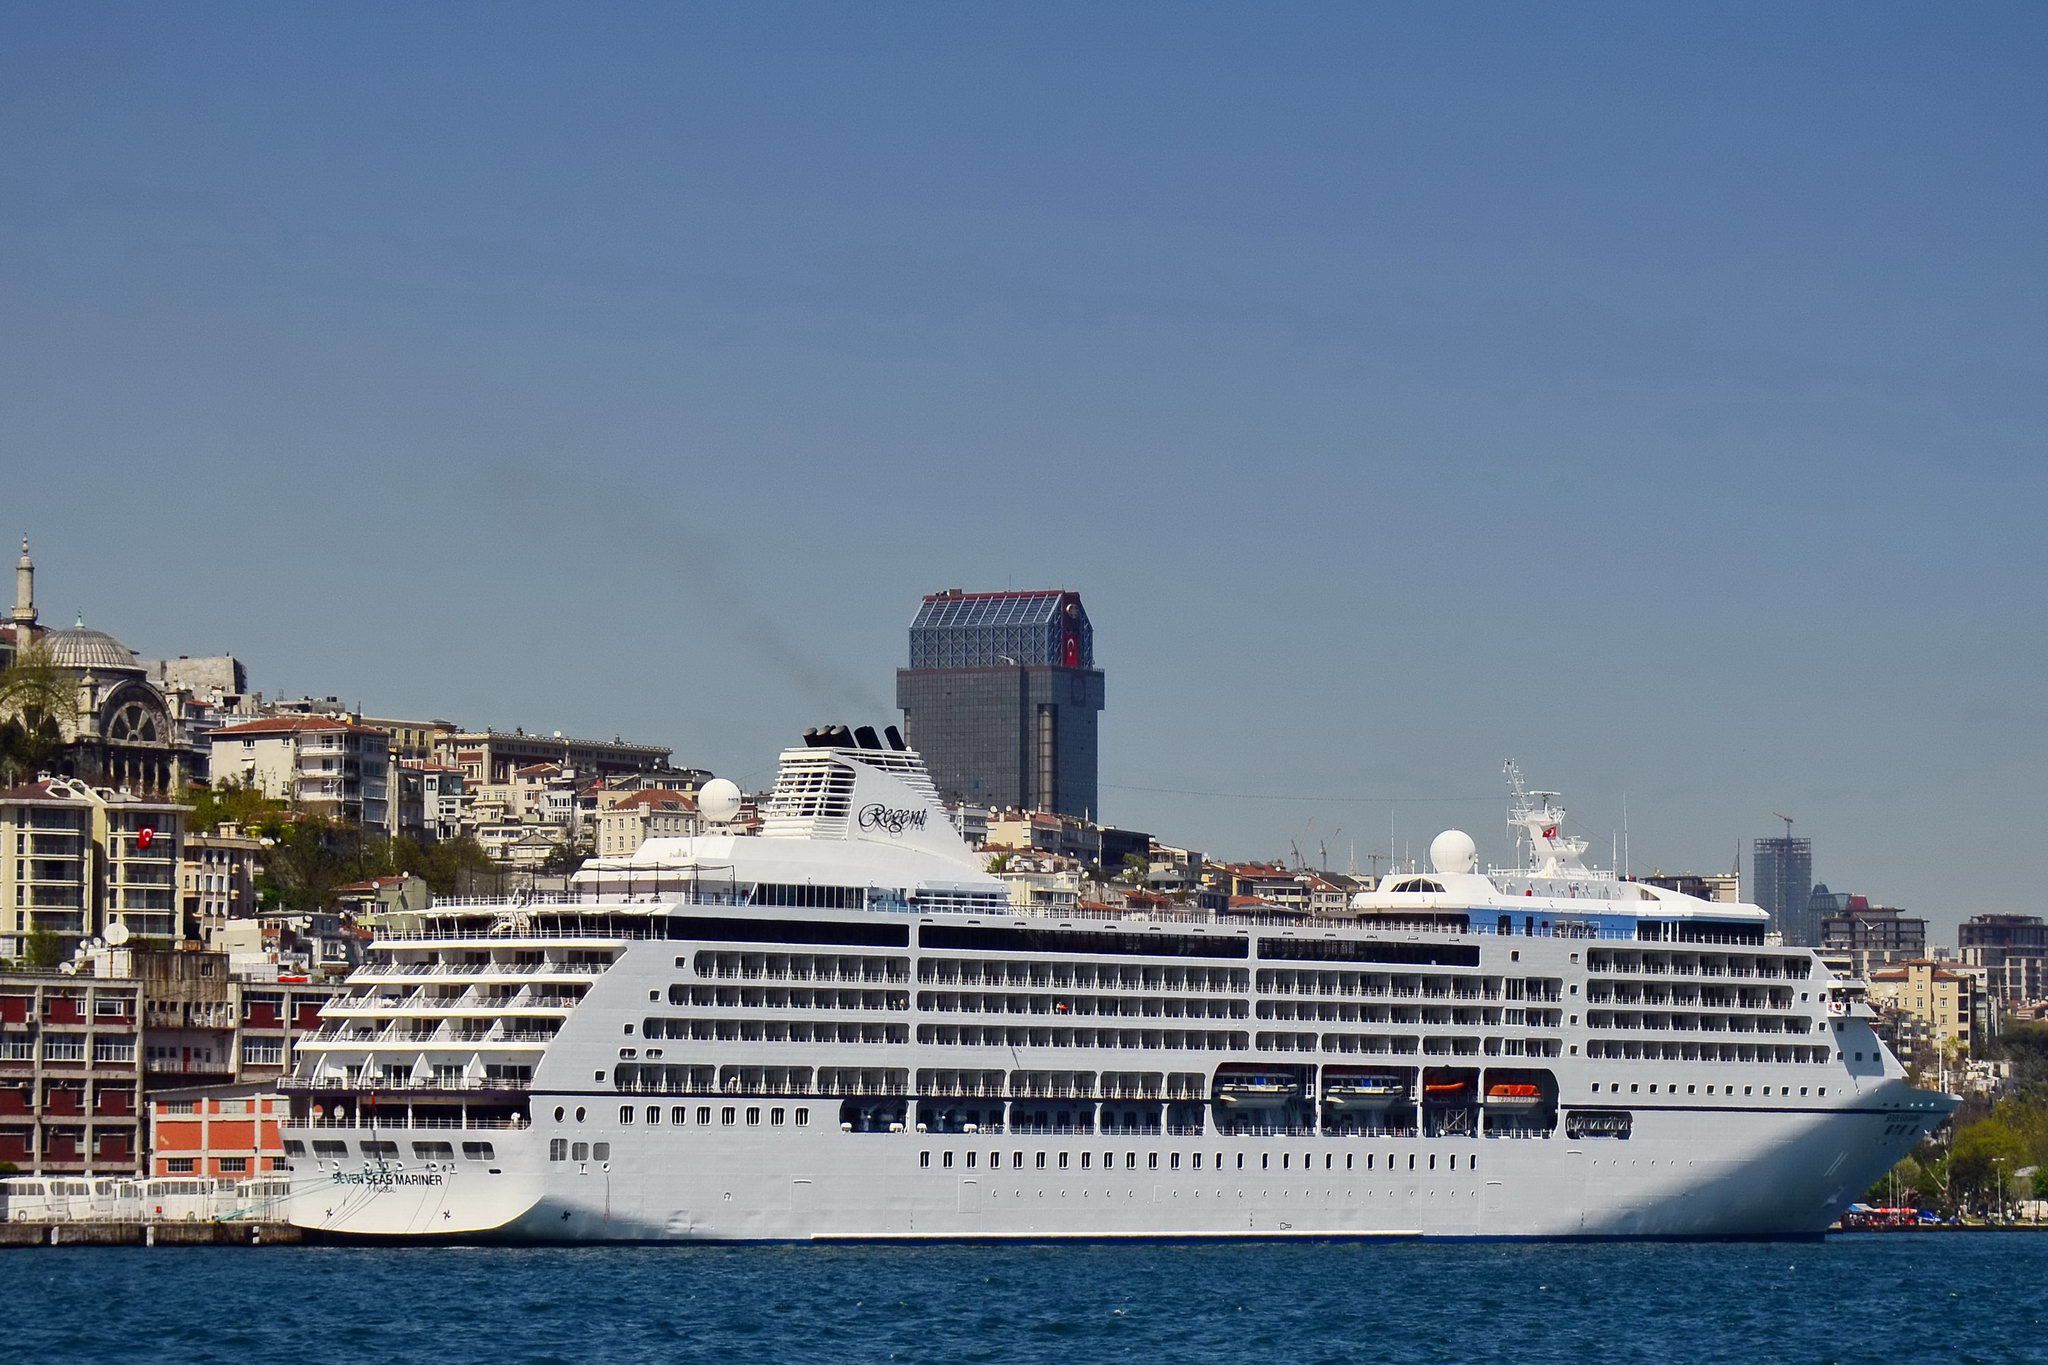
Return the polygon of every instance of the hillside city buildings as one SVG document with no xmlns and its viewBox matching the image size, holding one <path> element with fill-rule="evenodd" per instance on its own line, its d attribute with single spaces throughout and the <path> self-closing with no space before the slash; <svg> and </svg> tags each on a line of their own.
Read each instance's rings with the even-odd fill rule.
<svg viewBox="0 0 2048 1365">
<path fill-rule="evenodd" d="M 315 893 L 280 891 L 279 848 L 261 832 L 229 822 L 200 826 L 190 803 L 194 784 L 247 789 L 285 804 L 289 817 L 425 848 L 458 845 L 497 891 L 551 888 L 585 856 L 627 857 L 648 840 L 703 832 L 696 794 L 712 773 L 674 763 L 669 746 L 370 713 L 332 696 L 266 699 L 232 655 L 143 659 L 103 631 L 46 629 L 35 602 L 35 567 L 23 545 L 14 609 L 0 628 L 0 670 L 34 661 L 56 680 L 54 712 L 34 719 L 44 764 L 0 781 L 0 959 L 0 1083 L 0 1161 L 23 1171 L 240 1177 L 276 1169 L 276 1082 L 380 924 L 426 905 L 431 888 L 415 870 L 332 879 Z M 1102 822 L 1096 736 L 1105 696 L 1090 620 L 1074 591 L 969 592 L 953 589 L 922 599 L 896 686 L 908 743 L 922 750 L 951 817 L 1021 910 L 1106 913 L 1183 909 L 1306 922 L 1341 919 L 1376 878 L 1278 860 L 1233 860 Z M 1926 919 L 1812 882 L 1812 841 L 1787 837 L 1754 841 L 1749 886 L 1786 942 L 1815 944 L 1839 970 L 1866 978 L 1900 1054 L 1925 1067 L 1947 1067 L 1981 1045 L 2004 1018 L 2041 1013 L 2048 996 L 2048 923 L 2030 914 L 1982 914 L 1962 925 L 1959 952 L 1932 944 Z M 1655 871 L 1640 880 L 1718 902 L 1742 899 L 1739 874 Z M 758 824 L 758 797 L 747 797 L 732 825 Z"/>
</svg>

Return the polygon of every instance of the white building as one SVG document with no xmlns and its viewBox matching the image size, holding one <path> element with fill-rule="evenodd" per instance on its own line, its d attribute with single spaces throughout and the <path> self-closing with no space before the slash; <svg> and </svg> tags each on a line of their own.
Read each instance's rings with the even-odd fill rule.
<svg viewBox="0 0 2048 1365">
<path fill-rule="evenodd" d="M 240 781 L 272 797 L 288 800 L 308 811 L 364 826 L 389 828 L 392 809 L 391 760 L 387 733 L 346 718 L 310 715 L 271 717 L 221 728 L 210 734 L 212 783 L 217 787 Z"/>
<path fill-rule="evenodd" d="M 694 798 L 684 793 L 655 789 L 630 794 L 600 811 L 597 820 L 597 857 L 629 857 L 648 839 L 659 837 L 692 837 L 704 832 Z"/>
</svg>

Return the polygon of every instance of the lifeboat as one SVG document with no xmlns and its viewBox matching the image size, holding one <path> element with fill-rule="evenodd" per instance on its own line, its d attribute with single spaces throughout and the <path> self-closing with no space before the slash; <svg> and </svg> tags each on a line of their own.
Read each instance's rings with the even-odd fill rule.
<svg viewBox="0 0 2048 1365">
<path fill-rule="evenodd" d="M 1424 1086 L 1424 1097 L 1426 1101 L 1434 1103 L 1452 1103 L 1464 1100 L 1468 1095 L 1471 1085 L 1470 1080 L 1428 1081 Z"/>
<path fill-rule="evenodd" d="M 1544 1099 L 1537 1085 L 1525 1083 L 1498 1083 L 1488 1088 L 1485 1104 L 1490 1108 L 1511 1111 L 1539 1107 Z"/>
<path fill-rule="evenodd" d="M 1231 1108 L 1248 1110 L 1280 1108 L 1299 1097 L 1300 1089 L 1298 1082 L 1284 1076 L 1245 1075 L 1218 1079 L 1215 1090 L 1217 1101 Z"/>
<path fill-rule="evenodd" d="M 1406 1081 L 1398 1077 L 1369 1075 L 1327 1080 L 1324 1090 L 1324 1100 L 1333 1108 L 1344 1110 L 1376 1110 L 1386 1108 L 1407 1098 L 1408 1088 Z"/>
</svg>

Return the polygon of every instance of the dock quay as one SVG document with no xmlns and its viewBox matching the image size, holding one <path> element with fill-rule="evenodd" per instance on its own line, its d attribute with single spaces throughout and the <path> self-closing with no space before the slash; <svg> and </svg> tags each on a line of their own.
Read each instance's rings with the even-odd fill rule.
<svg viewBox="0 0 2048 1365">
<path fill-rule="evenodd" d="M 284 1222 L 231 1221 L 227 1222 L 178 1221 L 137 1222 L 88 1221 L 0 1222 L 0 1248 L 51 1246 L 205 1246 L 298 1244 L 304 1240 L 304 1230 Z"/>
</svg>

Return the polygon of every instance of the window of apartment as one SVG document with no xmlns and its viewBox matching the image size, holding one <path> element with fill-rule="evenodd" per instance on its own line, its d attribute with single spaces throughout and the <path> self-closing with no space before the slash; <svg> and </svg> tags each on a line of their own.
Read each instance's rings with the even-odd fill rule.
<svg viewBox="0 0 2048 1365">
<path fill-rule="evenodd" d="M 195 1162 L 194 1158 L 170 1158 L 166 1160 L 167 1173 L 174 1175 L 194 1174 Z"/>
<path fill-rule="evenodd" d="M 219 1158 L 218 1163 L 219 1169 L 222 1174 L 247 1174 L 249 1158 L 240 1156 Z"/>
</svg>

